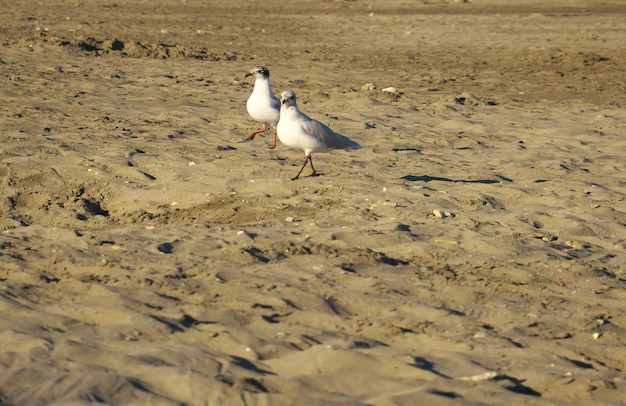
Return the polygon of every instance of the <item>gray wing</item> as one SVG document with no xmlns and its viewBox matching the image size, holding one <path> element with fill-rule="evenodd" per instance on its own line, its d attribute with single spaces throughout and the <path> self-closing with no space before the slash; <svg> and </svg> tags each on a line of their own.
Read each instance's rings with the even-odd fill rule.
<svg viewBox="0 0 626 406">
<path fill-rule="evenodd" d="M 273 95 L 272 96 L 271 101 L 271 105 L 273 109 L 280 110 L 281 108 L 281 103 L 280 99 L 279 99 Z"/>
<path fill-rule="evenodd" d="M 303 130 L 328 148 L 335 149 L 348 149 L 352 148 L 355 149 L 362 148 L 359 144 L 340 134 L 334 132 L 327 126 L 322 123 L 304 115 L 305 119 L 303 122 Z"/>
</svg>

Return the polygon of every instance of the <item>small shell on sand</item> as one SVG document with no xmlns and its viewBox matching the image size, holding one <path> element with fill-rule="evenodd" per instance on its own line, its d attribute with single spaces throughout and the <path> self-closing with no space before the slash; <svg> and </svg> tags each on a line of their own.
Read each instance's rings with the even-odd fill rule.
<svg viewBox="0 0 626 406">
<path fill-rule="evenodd" d="M 376 85 L 373 83 L 367 83 L 363 85 L 362 88 L 363 91 L 369 91 L 374 90 L 376 89 Z"/>
<path fill-rule="evenodd" d="M 454 217 L 454 214 L 453 214 L 449 212 L 437 209 L 434 209 L 432 213 L 436 218 L 441 218 L 441 219 Z"/>
<path fill-rule="evenodd" d="M 489 371 L 484 373 L 475 375 L 462 377 L 458 378 L 459 380 L 466 381 L 470 381 L 474 382 L 491 380 L 496 378 L 500 375 L 497 372 L 493 371 Z"/>
<path fill-rule="evenodd" d="M 389 87 L 384 88 L 380 91 L 388 93 L 398 94 L 398 90 L 394 87 L 391 86 Z"/>
</svg>

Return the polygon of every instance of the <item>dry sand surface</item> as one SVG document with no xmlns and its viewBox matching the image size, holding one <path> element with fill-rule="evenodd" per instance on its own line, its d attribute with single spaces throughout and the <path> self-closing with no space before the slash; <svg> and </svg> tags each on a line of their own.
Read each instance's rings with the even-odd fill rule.
<svg viewBox="0 0 626 406">
<path fill-rule="evenodd" d="M 0 405 L 24 405 L 104 403 L 131 405 L 275 405 L 626 404 L 626 6 L 623 1 L 396 0 L 202 1 L 1 0 L 0 299 Z M 275 91 L 295 90 L 302 110 L 364 146 L 361 150 L 318 154 L 314 159 L 321 176 L 292 181 L 305 155 L 282 145 L 270 151 L 271 136 L 245 137 L 260 126 L 249 118 L 244 107 L 254 82 L 243 75 L 255 65 L 269 66 Z"/>
</svg>

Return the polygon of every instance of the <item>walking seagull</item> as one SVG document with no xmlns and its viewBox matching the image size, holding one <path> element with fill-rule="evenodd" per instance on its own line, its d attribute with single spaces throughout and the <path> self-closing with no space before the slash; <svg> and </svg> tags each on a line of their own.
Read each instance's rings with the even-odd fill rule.
<svg viewBox="0 0 626 406">
<path fill-rule="evenodd" d="M 281 93 L 280 119 L 278 122 L 277 129 L 278 137 L 283 144 L 291 148 L 302 149 L 305 154 L 305 161 L 297 175 L 292 180 L 297 180 L 307 164 L 310 163 L 312 170 L 312 176 L 318 175 L 313 165 L 312 158 L 313 153 L 326 152 L 336 149 L 358 149 L 362 147 L 359 144 L 340 134 L 336 133 L 324 124 L 309 117 L 300 111 L 296 103 L 296 94 L 290 90 L 286 90 Z"/>
<path fill-rule="evenodd" d="M 263 66 L 256 66 L 243 77 L 255 76 L 255 83 L 252 93 L 248 99 L 246 107 L 249 114 L 253 119 L 263 124 L 263 129 L 254 132 L 248 136 L 247 140 L 252 140 L 257 134 L 266 132 L 271 126 L 274 130 L 274 143 L 268 148 L 272 149 L 276 148 L 276 140 L 277 136 L 276 127 L 280 117 L 280 101 L 274 94 L 271 87 L 269 70 Z"/>
</svg>

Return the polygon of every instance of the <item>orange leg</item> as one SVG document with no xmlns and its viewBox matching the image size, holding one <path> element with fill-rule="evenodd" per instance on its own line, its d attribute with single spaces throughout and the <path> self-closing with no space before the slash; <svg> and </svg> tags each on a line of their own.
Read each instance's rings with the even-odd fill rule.
<svg viewBox="0 0 626 406">
<path fill-rule="evenodd" d="M 257 134 L 264 133 L 268 130 L 267 129 L 265 126 L 262 130 L 256 131 L 249 135 L 247 139 L 249 140 L 253 140 Z"/>
<path fill-rule="evenodd" d="M 274 149 L 276 148 L 277 138 L 277 132 L 275 128 L 274 130 L 274 140 L 273 144 L 269 146 L 270 149 Z"/>
</svg>

